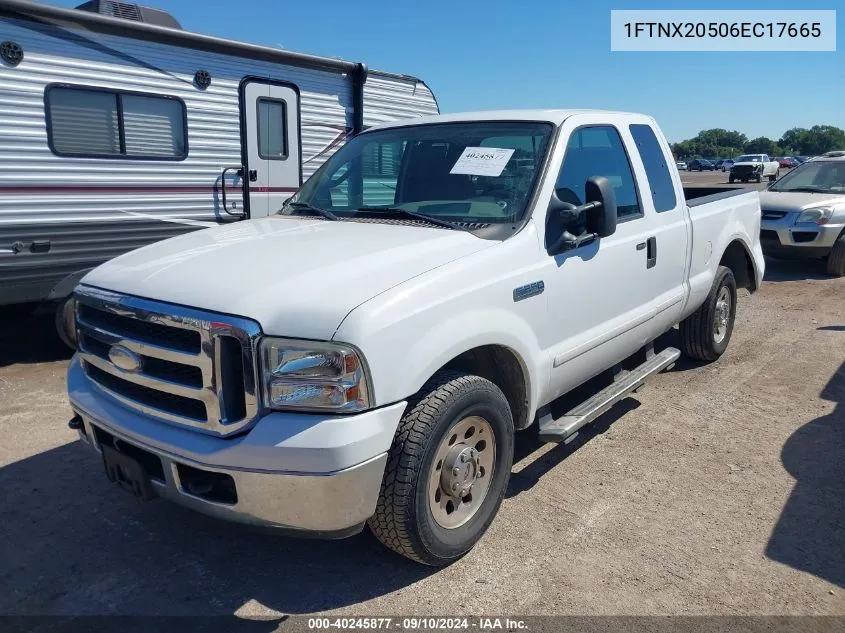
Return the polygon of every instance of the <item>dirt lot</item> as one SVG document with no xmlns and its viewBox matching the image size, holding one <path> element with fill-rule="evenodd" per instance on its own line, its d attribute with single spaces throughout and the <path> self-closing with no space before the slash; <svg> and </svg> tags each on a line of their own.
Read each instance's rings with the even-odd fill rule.
<svg viewBox="0 0 845 633">
<path fill-rule="evenodd" d="M 140 503 L 106 482 L 101 465 L 66 426 L 70 413 L 63 388 L 68 355 L 55 336 L 48 318 L 4 319 L 0 338 L 0 614 L 246 614 L 334 611 L 352 614 L 845 614 L 845 279 L 829 279 L 818 264 L 770 262 L 764 286 L 756 296 L 741 298 L 734 336 L 726 356 L 710 366 L 685 363 L 655 379 L 567 446 L 542 445 L 529 435 L 521 436 L 509 492 L 496 521 L 474 552 L 445 570 L 424 569 L 384 550 L 366 533 L 342 542 L 298 541 L 215 522 L 162 502 Z"/>
</svg>

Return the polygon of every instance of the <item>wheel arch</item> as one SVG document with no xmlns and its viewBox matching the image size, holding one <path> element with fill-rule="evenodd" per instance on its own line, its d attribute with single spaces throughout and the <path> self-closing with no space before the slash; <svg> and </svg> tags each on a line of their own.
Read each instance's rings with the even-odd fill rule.
<svg viewBox="0 0 845 633">
<path fill-rule="evenodd" d="M 437 369 L 434 373 L 445 370 L 458 370 L 480 376 L 492 382 L 501 389 L 510 406 L 515 428 L 522 429 L 530 425 L 532 418 L 530 414 L 531 406 L 531 381 L 528 369 L 520 355 L 508 346 L 497 344 L 488 344 L 471 348 L 457 355 Z"/>
<path fill-rule="evenodd" d="M 751 293 L 757 292 L 758 288 L 756 264 L 751 254 L 750 250 L 743 240 L 739 238 L 735 238 L 729 242 L 719 261 L 719 265 L 725 266 L 731 269 L 733 273 L 738 287 L 745 288 Z"/>
</svg>

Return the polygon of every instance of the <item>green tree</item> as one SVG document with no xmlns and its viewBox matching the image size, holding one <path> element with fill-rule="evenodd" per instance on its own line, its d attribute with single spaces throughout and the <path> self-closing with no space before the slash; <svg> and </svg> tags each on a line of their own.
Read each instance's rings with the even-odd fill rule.
<svg viewBox="0 0 845 633">
<path fill-rule="evenodd" d="M 772 156 L 780 154 L 780 149 L 775 141 L 766 137 L 758 137 L 746 143 L 743 149 L 744 153 L 751 154 L 755 154 L 760 153 Z"/>
<path fill-rule="evenodd" d="M 845 149 L 845 130 L 839 128 L 834 126 L 824 125 L 816 125 L 808 130 L 801 146 L 801 154 L 812 155 L 817 155 L 828 151 Z"/>
<path fill-rule="evenodd" d="M 802 155 L 803 153 L 800 148 L 806 143 L 806 138 L 809 131 L 805 128 L 796 127 L 786 131 L 778 141 L 778 143 L 787 153 Z"/>
<path fill-rule="evenodd" d="M 803 128 L 793 128 L 786 131 L 778 142 L 786 150 L 791 153 L 801 155 L 817 155 L 829 151 L 839 149 L 845 149 L 845 131 L 837 127 L 828 125 L 816 125 L 809 129 Z"/>
</svg>

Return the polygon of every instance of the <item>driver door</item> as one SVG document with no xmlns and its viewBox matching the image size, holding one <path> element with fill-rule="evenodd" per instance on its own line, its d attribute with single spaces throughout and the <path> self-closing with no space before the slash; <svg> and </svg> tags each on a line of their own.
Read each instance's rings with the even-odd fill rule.
<svg viewBox="0 0 845 633">
<path fill-rule="evenodd" d="M 617 229 L 614 234 L 561 254 L 547 256 L 548 329 L 547 334 L 552 361 L 550 392 L 556 397 L 579 385 L 579 377 L 595 375 L 637 351 L 649 341 L 650 300 L 647 263 L 647 242 L 650 236 L 650 218 L 640 201 L 633 168 L 629 159 L 632 141 L 615 127 L 606 123 L 584 124 L 590 117 L 578 117 L 579 126 L 572 130 L 556 185 L 559 199 L 577 205 L 585 203 L 585 182 L 589 177 L 602 176 L 611 181 L 617 201 Z M 558 236 L 547 230 L 546 244 Z"/>
</svg>

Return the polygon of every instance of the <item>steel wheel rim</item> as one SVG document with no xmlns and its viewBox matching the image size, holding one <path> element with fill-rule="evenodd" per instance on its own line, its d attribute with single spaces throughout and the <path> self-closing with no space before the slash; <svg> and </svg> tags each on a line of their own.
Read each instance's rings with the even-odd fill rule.
<svg viewBox="0 0 845 633">
<path fill-rule="evenodd" d="M 467 416 L 451 428 L 440 442 L 431 465 L 428 481 L 427 495 L 430 511 L 435 522 L 444 529 L 455 529 L 469 521 L 477 512 L 486 498 L 495 469 L 496 448 L 495 433 L 489 422 L 481 416 Z"/>
<path fill-rule="evenodd" d="M 714 340 L 717 344 L 722 342 L 727 335 L 731 309 L 731 297 L 728 287 L 722 287 L 718 296 L 714 312 L 714 319 L 713 323 L 714 329 Z"/>
</svg>

